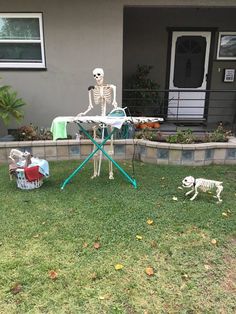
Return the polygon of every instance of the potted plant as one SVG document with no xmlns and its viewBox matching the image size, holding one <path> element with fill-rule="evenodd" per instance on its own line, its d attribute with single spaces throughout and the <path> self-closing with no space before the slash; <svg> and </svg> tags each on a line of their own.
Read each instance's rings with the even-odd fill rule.
<svg viewBox="0 0 236 314">
<path fill-rule="evenodd" d="M 127 92 L 125 90 L 124 101 L 126 106 L 130 108 L 131 115 L 143 116 L 141 115 L 152 115 L 156 116 L 160 112 L 161 98 L 158 91 L 160 87 L 156 82 L 149 77 L 150 73 L 154 66 L 148 65 L 137 65 L 136 72 L 132 76 L 128 85 L 129 89 Z"/>
</svg>

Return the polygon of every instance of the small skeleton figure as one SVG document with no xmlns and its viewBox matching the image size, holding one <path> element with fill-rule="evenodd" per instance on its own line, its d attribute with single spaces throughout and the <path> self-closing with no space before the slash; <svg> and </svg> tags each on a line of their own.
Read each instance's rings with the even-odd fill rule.
<svg viewBox="0 0 236 314">
<path fill-rule="evenodd" d="M 106 116 L 107 112 L 106 111 L 107 104 L 111 104 L 115 108 L 117 108 L 116 95 L 116 86 L 111 84 L 104 84 L 104 72 L 102 68 L 95 68 L 93 71 L 93 75 L 96 82 L 96 86 L 91 86 L 88 88 L 89 100 L 89 105 L 87 110 L 77 115 L 78 117 L 81 116 L 86 115 L 89 111 L 93 109 L 93 100 L 95 105 L 101 105 L 101 116 Z M 97 154 L 95 154 L 94 159 L 94 173 L 92 177 L 93 178 L 100 175 L 101 163 L 102 157 L 102 153 L 100 150 L 99 162 Z M 114 179 L 112 163 L 109 160 L 109 179 Z M 114 155 L 113 142 L 113 135 L 111 138 L 110 150 L 107 152 L 111 155 Z M 97 126 L 95 126 L 93 129 L 93 136 L 96 141 Z M 104 138 L 104 132 L 105 126 L 102 126 L 102 141 Z M 96 148 L 94 145 L 94 149 Z"/>
<path fill-rule="evenodd" d="M 216 196 L 213 196 L 218 199 L 219 202 L 222 202 L 222 198 L 221 200 L 220 195 L 223 190 L 223 182 L 212 180 L 211 180 L 200 178 L 195 179 L 194 177 L 190 176 L 186 177 L 185 177 L 182 182 L 183 187 L 187 188 L 191 188 L 189 187 L 193 188 L 184 195 L 188 195 L 192 193 L 193 192 L 195 192 L 193 196 L 191 197 L 191 201 L 195 199 L 199 192 L 198 193 L 198 189 L 203 192 L 206 192 L 213 189 L 216 189 Z"/>
</svg>

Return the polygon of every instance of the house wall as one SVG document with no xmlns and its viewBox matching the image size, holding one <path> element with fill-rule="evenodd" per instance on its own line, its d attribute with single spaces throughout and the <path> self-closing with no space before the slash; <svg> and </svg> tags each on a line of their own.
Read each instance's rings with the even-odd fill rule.
<svg viewBox="0 0 236 314">
<path fill-rule="evenodd" d="M 177 7 L 190 6 L 227 6 L 236 7 L 235 0 L 185 1 L 155 0 L 151 1 L 137 0 L 90 0 L 86 1 L 78 0 L 49 0 L 24 0 L 20 1 L 14 0 L 1 0 L 0 11 L 5 12 L 43 12 L 45 45 L 47 69 L 43 71 L 35 70 L 1 70 L 1 75 L 4 84 L 10 84 L 27 103 L 25 110 L 25 120 L 20 124 L 27 124 L 31 122 L 40 127 L 49 127 L 53 118 L 60 115 L 74 115 L 87 108 L 88 100 L 87 87 L 93 83 L 92 69 L 99 66 L 104 68 L 106 81 L 117 85 L 117 93 L 118 103 L 121 104 L 122 84 L 123 34 L 123 7 L 131 5 L 172 6 Z M 8 128 L 13 128 L 18 125 L 11 123 Z M 165 72 L 160 66 L 161 72 L 161 76 Z M 164 49 L 160 56 L 164 58 Z M 93 113 L 99 113 L 95 109 Z"/>
</svg>

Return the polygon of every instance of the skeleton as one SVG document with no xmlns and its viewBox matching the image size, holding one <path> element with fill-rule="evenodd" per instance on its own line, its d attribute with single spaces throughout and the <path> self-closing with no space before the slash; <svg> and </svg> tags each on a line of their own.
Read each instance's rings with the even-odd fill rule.
<svg viewBox="0 0 236 314">
<path fill-rule="evenodd" d="M 190 176 L 188 176 L 183 179 L 182 183 L 184 188 L 190 188 L 191 186 L 191 190 L 186 193 L 185 195 L 188 195 L 192 193 L 193 192 L 195 192 L 193 196 L 191 197 L 191 201 L 195 199 L 199 192 L 198 193 L 198 189 L 204 192 L 210 191 L 211 190 L 216 189 L 216 196 L 213 196 L 218 199 L 219 202 L 222 202 L 222 198 L 221 200 L 220 195 L 223 190 L 223 182 L 219 181 L 211 180 L 200 178 L 195 179 L 194 177 Z"/>
<path fill-rule="evenodd" d="M 78 114 L 77 117 L 82 116 L 86 114 L 93 109 L 93 100 L 95 105 L 101 105 L 101 116 L 106 116 L 107 104 L 111 104 L 114 108 L 117 108 L 116 95 L 116 86 L 111 84 L 104 84 L 104 72 L 102 68 L 95 68 L 93 71 L 93 75 L 97 85 L 88 87 L 89 101 L 89 105 L 86 111 Z M 102 152 L 100 151 L 99 161 L 97 153 L 94 156 L 94 172 L 92 178 L 94 178 L 100 175 L 102 155 Z M 109 160 L 109 179 L 114 179 L 112 162 Z M 108 152 L 109 156 L 114 154 L 113 139 L 113 135 L 111 138 L 110 149 Z M 93 134 L 94 140 L 96 140 L 97 134 L 97 126 L 93 126 Z M 104 130 L 106 126 L 102 125 L 102 141 L 104 138 Z M 94 149 L 96 148 L 94 144 Z"/>
</svg>

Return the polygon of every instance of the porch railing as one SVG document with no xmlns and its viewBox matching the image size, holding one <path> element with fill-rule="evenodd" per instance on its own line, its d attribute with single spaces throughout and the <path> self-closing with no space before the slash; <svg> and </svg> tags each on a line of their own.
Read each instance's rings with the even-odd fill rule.
<svg viewBox="0 0 236 314">
<path fill-rule="evenodd" d="M 134 89 L 123 89 L 123 106 L 127 107 L 132 115 L 161 116 L 167 121 L 187 123 L 201 123 L 209 126 L 213 126 L 222 122 L 230 128 L 235 131 L 236 126 L 236 90 L 193 90 L 180 89 L 178 90 L 172 89 L 156 90 Z"/>
</svg>

